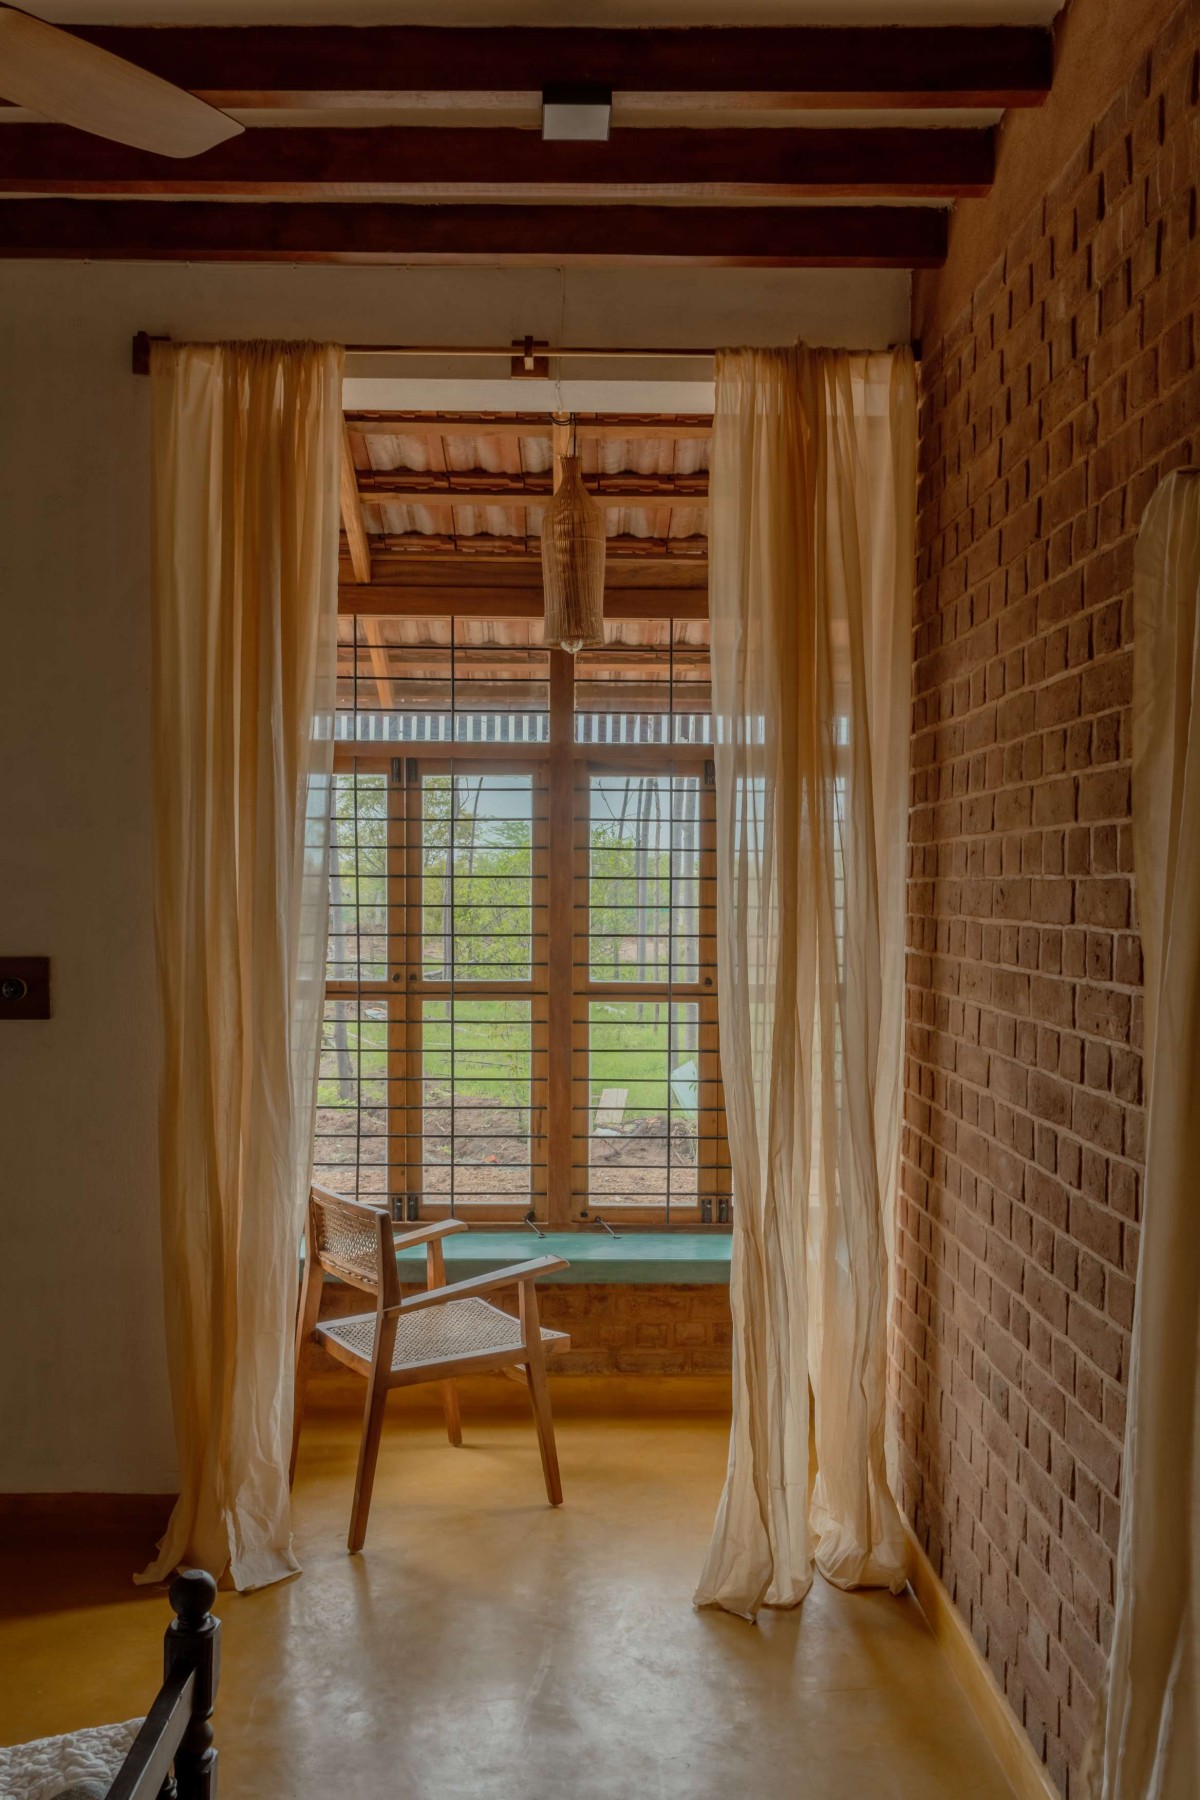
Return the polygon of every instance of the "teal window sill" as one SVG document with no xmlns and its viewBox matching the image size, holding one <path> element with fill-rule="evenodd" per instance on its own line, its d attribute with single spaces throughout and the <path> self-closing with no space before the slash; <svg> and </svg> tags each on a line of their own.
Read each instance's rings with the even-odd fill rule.
<svg viewBox="0 0 1200 1800">
<path fill-rule="evenodd" d="M 473 1231 L 456 1234 L 442 1240 L 448 1281 L 467 1279 L 540 1255 L 553 1254 L 568 1260 L 570 1267 L 542 1278 L 549 1283 L 713 1285 L 728 1283 L 732 1239 L 729 1234 L 713 1232 L 640 1232 L 610 1237 L 607 1233 L 549 1232 L 539 1239 L 530 1231 Z M 426 1263 L 425 1245 L 397 1250 L 397 1264 L 402 1282 L 424 1284 Z"/>
</svg>

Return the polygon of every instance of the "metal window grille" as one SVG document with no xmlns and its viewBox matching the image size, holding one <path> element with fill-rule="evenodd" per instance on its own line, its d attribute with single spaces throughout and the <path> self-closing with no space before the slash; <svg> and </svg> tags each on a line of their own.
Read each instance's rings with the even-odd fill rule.
<svg viewBox="0 0 1200 1800">
<path fill-rule="evenodd" d="M 705 622 L 658 620 L 609 622 L 606 647 L 574 660 L 542 647 L 538 619 L 358 616 L 341 619 L 336 762 L 331 819 L 329 960 L 316 1132 L 316 1178 L 341 1191 L 390 1198 L 398 1216 L 511 1220 L 529 1213 L 558 1225 L 616 1213 L 628 1222 L 728 1222 L 731 1195 L 719 1066 L 715 950 L 715 822 Z"/>
</svg>

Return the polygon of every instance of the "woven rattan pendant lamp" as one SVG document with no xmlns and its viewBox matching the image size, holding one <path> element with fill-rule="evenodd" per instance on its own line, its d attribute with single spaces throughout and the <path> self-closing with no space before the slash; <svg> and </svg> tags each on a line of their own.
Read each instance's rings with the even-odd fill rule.
<svg viewBox="0 0 1200 1800">
<path fill-rule="evenodd" d="M 605 515 L 584 487 L 572 420 L 570 452 L 561 456 L 561 480 L 543 517 L 541 544 L 544 597 L 544 641 L 547 646 L 571 652 L 603 645 L 603 599 L 606 551 Z"/>
</svg>

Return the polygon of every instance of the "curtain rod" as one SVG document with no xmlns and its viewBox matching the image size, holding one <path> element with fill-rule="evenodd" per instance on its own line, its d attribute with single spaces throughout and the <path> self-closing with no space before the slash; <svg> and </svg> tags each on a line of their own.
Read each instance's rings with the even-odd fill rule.
<svg viewBox="0 0 1200 1800">
<path fill-rule="evenodd" d="M 347 343 L 343 347 L 347 355 L 366 355 L 407 359 L 464 358 L 510 359 L 512 378 L 546 378 L 550 360 L 713 360 L 719 352 L 712 348 L 676 347 L 554 347 L 528 337 L 503 346 L 457 345 L 406 345 L 379 343 Z M 132 372 L 148 375 L 151 343 L 171 341 L 169 337 L 137 332 L 132 340 Z M 915 339 L 910 346 L 916 361 L 921 359 L 921 343 Z"/>
</svg>

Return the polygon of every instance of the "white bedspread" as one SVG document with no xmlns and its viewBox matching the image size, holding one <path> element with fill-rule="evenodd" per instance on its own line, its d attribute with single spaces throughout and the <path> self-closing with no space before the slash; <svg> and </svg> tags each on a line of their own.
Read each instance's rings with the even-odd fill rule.
<svg viewBox="0 0 1200 1800">
<path fill-rule="evenodd" d="M 0 1800 L 51 1800 L 72 1784 L 89 1779 L 110 1782 L 118 1771 L 143 1722 L 139 1718 L 124 1723 L 91 1728 L 0 1750 Z"/>
</svg>

